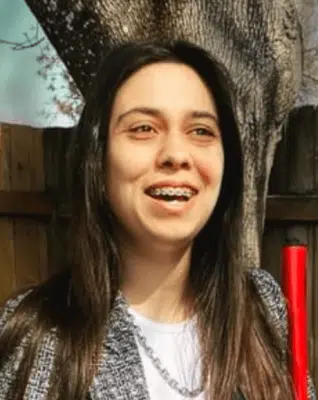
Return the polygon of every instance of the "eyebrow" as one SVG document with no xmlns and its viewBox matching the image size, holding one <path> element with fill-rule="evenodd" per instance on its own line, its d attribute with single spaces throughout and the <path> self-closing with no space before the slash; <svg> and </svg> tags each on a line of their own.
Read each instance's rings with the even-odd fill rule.
<svg viewBox="0 0 318 400">
<path fill-rule="evenodd" d="M 143 107 L 135 107 L 119 115 L 117 119 L 116 124 L 117 125 L 127 116 L 134 113 L 140 113 L 148 115 L 157 117 L 161 115 L 161 112 L 158 110 L 153 108 Z"/>
<path fill-rule="evenodd" d="M 217 116 L 216 115 L 206 111 L 192 111 L 190 114 L 191 118 L 203 119 L 205 118 L 213 120 L 215 123 L 219 124 L 219 120 Z"/>
<path fill-rule="evenodd" d="M 144 107 L 135 107 L 119 115 L 117 119 L 116 124 L 117 125 L 127 116 L 134 113 L 138 113 L 145 114 L 150 116 L 157 117 L 162 116 L 162 112 L 159 110 L 154 108 Z M 214 114 L 207 111 L 203 111 L 195 110 L 188 113 L 188 116 L 192 118 L 199 119 L 208 119 L 213 120 L 218 126 L 219 122 L 218 117 Z"/>
</svg>

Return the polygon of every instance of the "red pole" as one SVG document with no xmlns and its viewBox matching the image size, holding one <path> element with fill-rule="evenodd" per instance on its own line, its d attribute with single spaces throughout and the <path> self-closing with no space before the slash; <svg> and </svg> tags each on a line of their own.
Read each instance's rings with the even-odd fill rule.
<svg viewBox="0 0 318 400">
<path fill-rule="evenodd" d="M 307 342 L 307 318 L 306 295 L 306 274 L 307 246 L 297 244 L 284 246 L 282 252 L 282 269 L 283 291 L 287 301 L 289 325 L 289 342 L 291 359 L 290 369 L 295 391 L 296 400 L 307 400 L 307 377 L 308 365 Z"/>
</svg>

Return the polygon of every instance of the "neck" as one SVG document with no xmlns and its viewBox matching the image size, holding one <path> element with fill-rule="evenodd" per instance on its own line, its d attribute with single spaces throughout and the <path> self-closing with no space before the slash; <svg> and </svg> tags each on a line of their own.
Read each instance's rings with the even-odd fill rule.
<svg viewBox="0 0 318 400">
<path fill-rule="evenodd" d="M 187 311 L 187 286 L 190 263 L 191 251 L 191 246 L 180 246 L 178 249 L 167 246 L 150 247 L 146 248 L 148 246 L 140 247 L 130 245 L 126 242 L 121 251 L 122 270 L 121 289 L 125 297 L 132 308 L 143 315 L 151 319 L 161 322 L 178 322 L 182 321 L 188 317 Z"/>
</svg>

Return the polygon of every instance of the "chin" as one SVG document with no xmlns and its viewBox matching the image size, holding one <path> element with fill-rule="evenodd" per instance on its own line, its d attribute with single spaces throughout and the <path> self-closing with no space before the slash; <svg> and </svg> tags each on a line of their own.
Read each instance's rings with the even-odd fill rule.
<svg viewBox="0 0 318 400">
<path fill-rule="evenodd" d="M 155 240 L 159 243 L 163 243 L 167 245 L 191 245 L 193 241 L 198 234 L 199 230 L 187 230 L 181 227 L 173 229 L 173 228 L 168 229 L 165 226 L 165 229 L 159 230 L 159 229 L 155 231 L 153 230 L 147 232 L 146 237 L 150 239 L 152 244 Z"/>
</svg>

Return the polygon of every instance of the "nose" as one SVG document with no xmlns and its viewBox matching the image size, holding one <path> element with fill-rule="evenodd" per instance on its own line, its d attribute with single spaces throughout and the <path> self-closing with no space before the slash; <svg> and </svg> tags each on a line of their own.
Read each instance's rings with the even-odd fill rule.
<svg viewBox="0 0 318 400">
<path fill-rule="evenodd" d="M 187 144 L 185 138 L 182 134 L 167 134 L 167 135 L 161 148 L 157 159 L 157 163 L 160 168 L 163 168 L 175 170 L 182 169 L 189 170 L 191 167 L 191 158 Z"/>
</svg>

